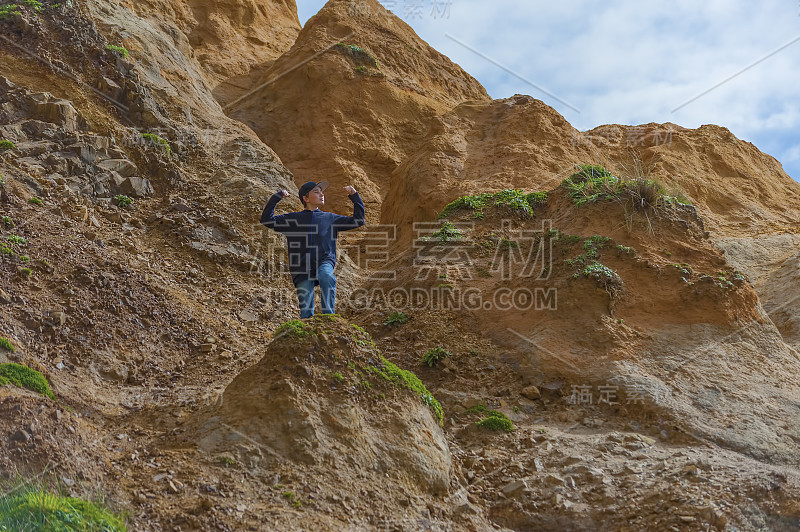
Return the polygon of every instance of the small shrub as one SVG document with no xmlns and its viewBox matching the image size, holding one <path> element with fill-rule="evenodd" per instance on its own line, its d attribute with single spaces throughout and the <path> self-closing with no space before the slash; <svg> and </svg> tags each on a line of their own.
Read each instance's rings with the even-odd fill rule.
<svg viewBox="0 0 800 532">
<path fill-rule="evenodd" d="M 475 423 L 480 427 L 495 431 L 501 430 L 507 432 L 511 432 L 515 429 L 513 423 L 506 415 L 499 411 L 486 408 L 484 404 L 481 404 L 469 409 L 468 412 L 475 412 L 485 414 L 488 416 L 487 417 Z"/>
<path fill-rule="evenodd" d="M 106 46 L 106 49 L 113 51 L 121 55 L 126 59 L 129 57 L 129 52 L 124 46 L 110 45 L 110 44 Z"/>
<path fill-rule="evenodd" d="M 29 198 L 28 202 L 31 204 L 37 205 L 40 206 L 43 204 L 42 200 L 37 197 L 34 196 L 34 197 Z"/>
<path fill-rule="evenodd" d="M 172 149 L 168 141 L 159 136 L 155 134 L 149 133 L 142 133 L 141 138 L 148 141 L 155 146 L 169 154 L 172 154 Z"/>
<path fill-rule="evenodd" d="M 14 347 L 7 338 L 1 337 L 0 338 L 0 349 L 2 349 L 13 352 L 16 351 Z"/>
<path fill-rule="evenodd" d="M 388 316 L 383 324 L 388 326 L 405 324 L 409 321 L 409 317 L 403 312 L 399 311 L 394 311 Z"/>
<path fill-rule="evenodd" d="M 0 140 L 0 151 L 10 150 L 15 148 L 15 144 L 11 141 L 7 140 Z M 2 7 L 4 8 L 9 6 L 7 6 L 7 5 Z M 0 8 L 0 13 L 2 9 L 2 8 Z"/>
<path fill-rule="evenodd" d="M 3 226 L 7 229 L 11 229 L 15 227 L 15 225 L 12 219 L 8 216 L 2 216 L 2 222 Z"/>
<path fill-rule="evenodd" d="M 616 247 L 618 254 L 625 254 L 632 255 L 635 253 L 632 247 L 625 246 L 621 245 L 617 245 Z"/>
<path fill-rule="evenodd" d="M 53 394 L 45 377 L 40 373 L 26 366 L 14 363 L 5 363 L 0 365 L 0 376 L 6 379 L 11 383 L 19 387 L 25 388 L 43 395 L 51 399 L 55 399 Z"/>
<path fill-rule="evenodd" d="M 430 238 L 437 238 L 442 243 L 446 243 L 453 240 L 458 240 L 463 238 L 463 234 L 450 222 L 444 221 L 442 225 L 441 229 L 431 234 Z"/>
<path fill-rule="evenodd" d="M 27 244 L 28 240 L 26 238 L 16 235 L 8 235 L 6 238 L 9 242 L 13 244 L 22 245 Z"/>
<path fill-rule="evenodd" d="M 479 426 L 479 427 L 494 431 L 514 432 L 514 427 L 513 423 L 509 418 L 489 417 L 475 423 Z"/>
<path fill-rule="evenodd" d="M 222 454 L 217 456 L 217 461 L 223 465 L 227 467 L 231 467 L 231 466 L 235 465 L 236 461 L 230 454 Z"/>
<path fill-rule="evenodd" d="M 434 348 L 429 349 L 421 358 L 421 363 L 432 367 L 445 358 L 452 356 L 452 354 L 439 346 Z"/>
<path fill-rule="evenodd" d="M 339 382 L 343 382 L 345 379 L 341 372 L 337 372 L 333 374 L 334 379 L 338 381 Z"/>
<path fill-rule="evenodd" d="M 601 199 L 610 199 L 616 196 L 619 189 L 620 180 L 600 165 L 580 165 L 578 171 L 562 182 L 562 186 L 564 186 L 576 204 L 581 205 L 592 203 Z"/>
<path fill-rule="evenodd" d="M 615 271 L 596 261 L 593 261 L 586 266 L 582 272 L 584 276 L 594 279 L 598 285 L 607 291 L 612 298 L 616 296 L 621 290 L 623 286 L 623 282 L 619 275 Z"/>
<path fill-rule="evenodd" d="M 21 268 L 19 271 L 20 275 L 27 279 L 30 279 L 32 275 L 32 271 L 31 268 L 25 267 L 26 268 Z"/>
<path fill-rule="evenodd" d="M 113 198 L 116 204 L 120 207 L 124 208 L 129 206 L 133 203 L 133 199 L 126 195 L 120 195 L 113 196 L 115 197 Z"/>
</svg>

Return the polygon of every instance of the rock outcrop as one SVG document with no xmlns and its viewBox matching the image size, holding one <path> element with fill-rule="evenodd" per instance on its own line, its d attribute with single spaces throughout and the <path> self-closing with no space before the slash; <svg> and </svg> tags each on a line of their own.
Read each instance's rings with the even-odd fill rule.
<svg viewBox="0 0 800 532">
<path fill-rule="evenodd" d="M 434 117 L 467 100 L 489 101 L 487 93 L 477 81 L 418 37 L 409 26 L 374 0 L 359 2 L 333 0 L 308 21 L 293 46 L 264 73 L 255 88 L 229 104 L 229 115 L 247 124 L 280 156 L 282 161 L 295 175 L 298 184 L 308 180 L 327 179 L 339 187 L 352 183 L 366 201 L 368 220 L 377 221 L 380 206 L 389 189 L 389 175 L 419 147 Z M 332 210 L 347 210 L 348 204 L 345 195 L 330 195 Z"/>
</svg>

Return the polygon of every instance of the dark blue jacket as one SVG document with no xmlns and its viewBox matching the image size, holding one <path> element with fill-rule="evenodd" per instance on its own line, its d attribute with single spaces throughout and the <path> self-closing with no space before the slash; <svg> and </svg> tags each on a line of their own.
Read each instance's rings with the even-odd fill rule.
<svg viewBox="0 0 800 532">
<path fill-rule="evenodd" d="M 358 193 L 348 196 L 354 205 L 353 215 L 349 217 L 323 211 L 319 209 L 312 211 L 306 210 L 278 215 L 274 215 L 275 208 L 283 196 L 281 190 L 271 196 L 262 213 L 260 220 L 261 224 L 285 235 L 287 239 L 289 260 L 289 269 L 295 286 L 301 281 L 311 278 L 316 279 L 317 268 L 324 262 L 330 262 L 334 267 L 337 261 L 336 252 L 336 243 L 339 232 L 357 228 L 365 224 L 365 213 L 364 204 Z"/>
</svg>

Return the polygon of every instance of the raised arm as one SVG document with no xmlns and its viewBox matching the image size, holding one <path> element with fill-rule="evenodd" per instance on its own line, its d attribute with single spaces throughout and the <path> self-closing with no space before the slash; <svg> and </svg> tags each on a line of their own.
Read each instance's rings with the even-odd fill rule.
<svg viewBox="0 0 800 532">
<path fill-rule="evenodd" d="M 262 213 L 260 220 L 261 224 L 274 230 L 276 230 L 276 222 L 280 223 L 282 221 L 283 215 L 274 216 L 274 211 L 279 201 L 290 194 L 285 190 L 280 190 L 272 195 L 268 201 Z"/>
<path fill-rule="evenodd" d="M 337 217 L 334 224 L 338 232 L 357 228 L 365 224 L 365 209 L 363 201 L 352 186 L 347 186 L 343 188 L 348 192 L 348 197 L 353 203 L 353 214 L 351 217 L 341 216 Z"/>
</svg>

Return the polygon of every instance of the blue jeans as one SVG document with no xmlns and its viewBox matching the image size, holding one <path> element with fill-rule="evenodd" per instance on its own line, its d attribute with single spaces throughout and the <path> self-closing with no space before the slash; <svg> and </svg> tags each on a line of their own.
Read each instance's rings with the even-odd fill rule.
<svg viewBox="0 0 800 532">
<path fill-rule="evenodd" d="M 316 274 L 316 278 L 319 282 L 321 291 L 321 297 L 322 313 L 327 314 L 333 314 L 335 311 L 336 278 L 334 274 L 334 265 L 328 262 L 325 262 L 318 267 Z M 298 283 L 296 287 L 301 318 L 308 318 L 314 315 L 314 295 L 315 279 L 312 275 L 312 277 Z"/>
</svg>

